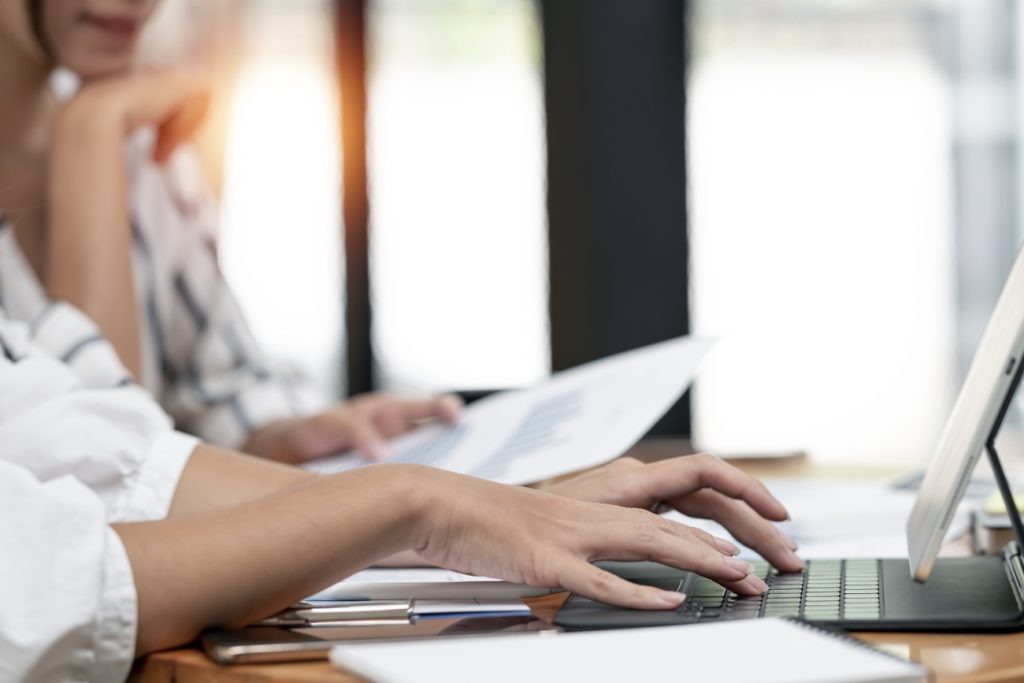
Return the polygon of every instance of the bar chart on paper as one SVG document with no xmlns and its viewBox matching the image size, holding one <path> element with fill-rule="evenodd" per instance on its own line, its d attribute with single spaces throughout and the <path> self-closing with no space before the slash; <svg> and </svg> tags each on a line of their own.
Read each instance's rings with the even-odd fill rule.
<svg viewBox="0 0 1024 683">
<path fill-rule="evenodd" d="M 430 424 L 392 441 L 390 462 L 423 464 L 504 483 L 526 484 L 601 464 L 629 449 L 674 403 L 693 381 L 701 361 L 712 344 L 709 339 L 681 337 L 608 357 L 558 373 L 538 386 L 497 394 L 468 406 L 459 422 L 453 425 Z M 306 468 L 319 473 L 339 472 L 367 462 L 357 455 L 349 453 L 308 462 Z"/>
</svg>

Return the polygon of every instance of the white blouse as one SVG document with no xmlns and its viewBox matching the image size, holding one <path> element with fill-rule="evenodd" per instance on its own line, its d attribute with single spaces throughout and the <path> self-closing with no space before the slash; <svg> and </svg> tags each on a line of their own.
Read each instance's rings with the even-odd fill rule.
<svg viewBox="0 0 1024 683">
<path fill-rule="evenodd" d="M 181 147 L 164 166 L 151 161 L 154 132 L 145 129 L 131 139 L 125 152 L 131 185 L 130 213 L 134 240 L 134 272 L 141 331 L 143 369 L 138 381 L 174 419 L 179 428 L 216 445 L 237 449 L 244 443 L 251 430 L 278 419 L 309 414 L 323 408 L 328 400 L 311 382 L 273 364 L 255 342 L 231 292 L 218 268 L 215 237 L 217 202 L 203 183 L 194 149 Z M 101 336 L 71 337 L 47 320 L 54 306 L 19 248 L 14 235 L 0 213 L 0 306 L 14 319 L 28 322 L 32 333 L 44 331 L 64 339 L 56 356 L 86 373 L 96 354 L 106 353 Z"/>
<path fill-rule="evenodd" d="M 180 475 L 198 440 L 173 431 L 170 420 L 142 389 L 129 382 L 112 349 L 102 339 L 80 354 L 77 364 L 62 363 L 57 357 L 67 352 L 63 336 L 50 334 L 57 329 L 81 335 L 98 334 L 86 317 L 64 304 L 54 304 L 38 330 L 11 320 L 0 310 L 0 603 L 0 681 L 120 681 L 127 677 L 134 655 L 137 614 L 136 593 L 127 554 L 110 523 L 159 519 L 166 516 Z"/>
</svg>

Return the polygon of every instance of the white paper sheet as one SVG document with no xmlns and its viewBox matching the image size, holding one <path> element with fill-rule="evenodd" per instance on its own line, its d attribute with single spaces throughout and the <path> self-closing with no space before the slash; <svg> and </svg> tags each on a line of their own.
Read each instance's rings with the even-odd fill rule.
<svg viewBox="0 0 1024 683">
<path fill-rule="evenodd" d="M 443 600 L 473 599 L 492 600 L 501 599 L 505 600 L 549 594 L 552 590 L 470 575 L 438 568 L 374 568 L 361 571 L 310 597 L 307 601 L 352 600 L 436 599 Z"/>
<path fill-rule="evenodd" d="M 530 680 L 611 682 L 634 681 L 678 681 L 768 683 L 847 683 L 924 681 L 926 673 L 920 666 L 900 660 L 841 637 L 789 621 L 758 619 L 706 624 L 574 633 L 523 634 L 458 638 L 399 643 L 356 643 L 337 646 L 330 653 L 331 662 L 337 667 L 356 672 L 377 683 L 393 683 L 445 681 L 485 681 L 492 683 L 519 683 Z"/>
<path fill-rule="evenodd" d="M 404 462 L 428 465 L 509 484 L 527 484 L 608 462 L 632 446 L 679 398 L 694 379 L 700 362 L 712 343 L 706 339 L 682 337 L 592 362 L 557 374 L 536 387 L 497 394 L 468 406 L 458 425 L 428 425 L 391 442 L 392 462 Z M 349 453 L 306 463 L 307 469 L 322 473 L 340 472 L 366 461 Z"/>
</svg>

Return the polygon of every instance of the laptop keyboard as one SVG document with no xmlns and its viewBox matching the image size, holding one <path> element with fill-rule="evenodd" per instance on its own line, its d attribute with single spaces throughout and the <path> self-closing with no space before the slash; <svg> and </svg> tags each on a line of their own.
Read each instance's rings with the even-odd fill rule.
<svg viewBox="0 0 1024 683">
<path fill-rule="evenodd" d="M 780 574 L 763 561 L 754 561 L 754 572 L 769 585 L 770 590 L 763 595 L 754 597 L 740 596 L 708 579 L 691 573 L 676 589 L 690 596 L 680 609 L 701 620 L 765 617 L 790 617 L 816 621 L 848 620 L 865 621 L 881 619 L 882 610 L 879 561 L 875 559 L 840 559 L 836 560 L 807 560 L 805 571 L 799 574 Z"/>
</svg>

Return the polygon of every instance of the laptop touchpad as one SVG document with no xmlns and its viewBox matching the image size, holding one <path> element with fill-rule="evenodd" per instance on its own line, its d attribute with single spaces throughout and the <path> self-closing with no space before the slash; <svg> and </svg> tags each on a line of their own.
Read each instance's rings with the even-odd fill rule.
<svg viewBox="0 0 1024 683">
<path fill-rule="evenodd" d="M 1001 555 L 963 558 L 943 558 L 936 562 L 934 570 L 925 584 L 912 581 L 907 560 L 882 560 L 885 619 L 904 619 L 918 621 L 929 618 L 940 620 L 975 619 L 1012 621 L 1020 612 L 1008 579 Z"/>
</svg>

